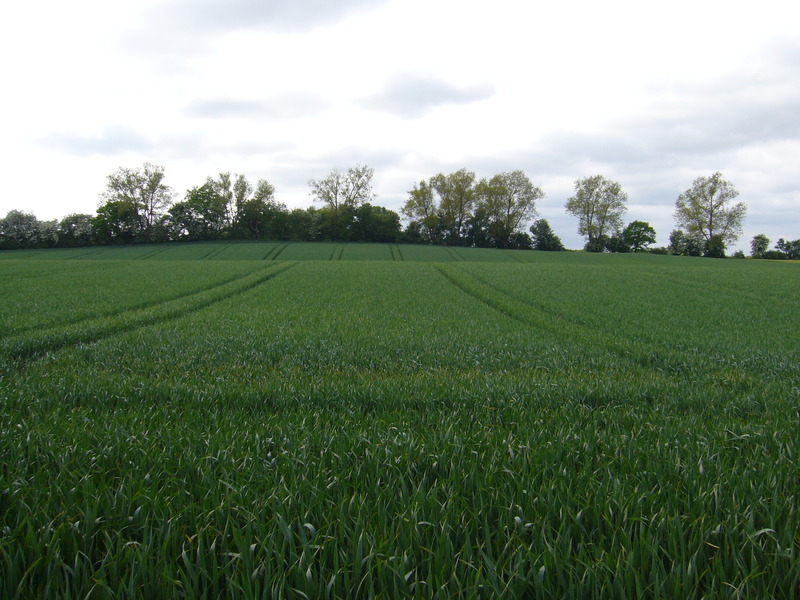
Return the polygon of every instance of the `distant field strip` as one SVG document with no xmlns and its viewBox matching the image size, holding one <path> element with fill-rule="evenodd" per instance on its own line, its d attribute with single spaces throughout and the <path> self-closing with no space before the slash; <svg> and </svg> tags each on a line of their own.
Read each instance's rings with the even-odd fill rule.
<svg viewBox="0 0 800 600">
<path fill-rule="evenodd" d="M 91 342 L 120 333 L 181 317 L 247 291 L 273 278 L 291 268 L 294 264 L 290 263 L 264 269 L 191 293 L 143 308 L 135 308 L 98 318 L 40 330 L 29 331 L 22 335 L 16 335 L 0 340 L 0 355 L 12 359 L 27 359 L 71 345 Z"/>
<path fill-rule="evenodd" d="M 50 249 L 34 251 L 0 251 L 0 260 L 84 260 L 88 259 L 103 260 L 182 261 L 197 260 L 262 260 L 266 256 L 271 260 L 277 260 L 281 252 L 280 260 L 358 260 L 425 262 L 487 262 L 492 263 L 535 262 L 552 258 L 537 256 L 545 253 L 516 250 L 499 251 L 495 249 L 401 244 L 357 243 L 259 241 L 227 242 L 188 242 L 123 246 L 107 246 L 95 248 Z"/>
</svg>

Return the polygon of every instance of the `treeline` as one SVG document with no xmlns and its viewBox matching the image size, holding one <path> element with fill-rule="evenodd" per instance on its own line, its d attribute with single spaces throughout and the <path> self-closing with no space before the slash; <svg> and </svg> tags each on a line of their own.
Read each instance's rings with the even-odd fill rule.
<svg viewBox="0 0 800 600">
<path fill-rule="evenodd" d="M 324 179 L 308 181 L 315 207 L 289 209 L 275 198 L 275 188 L 264 178 L 252 185 L 244 175 L 224 172 L 190 189 L 177 202 L 175 191 L 164 183 L 164 168 L 148 163 L 137 169 L 120 168 L 109 176 L 96 214 L 71 214 L 60 220 L 40 221 L 33 214 L 13 210 L 0 220 L 0 248 L 8 249 L 211 240 L 260 240 L 369 242 L 435 244 L 472 247 L 563 251 L 564 245 L 545 219 L 537 219 L 536 203 L 546 194 L 519 170 L 478 179 L 475 173 L 464 168 L 449 174 L 440 173 L 414 185 L 401 211 L 408 221 L 404 229 L 398 213 L 374 204 L 373 169 L 364 165 L 330 172 Z M 628 198 L 621 185 L 600 175 L 576 179 L 575 194 L 566 201 L 565 211 L 578 219 L 578 232 L 587 239 L 583 250 L 595 252 L 649 252 L 693 256 L 724 257 L 726 247 L 740 236 L 747 206 L 732 201 L 739 193 L 719 172 L 707 177 L 699 177 L 675 202 L 676 229 L 671 232 L 668 247 L 655 248 L 656 232 L 648 222 L 637 220 L 624 224 Z M 768 250 L 770 241 L 761 233 L 750 244 L 753 258 L 800 258 L 800 241 L 778 240 L 774 250 Z"/>
<path fill-rule="evenodd" d="M 96 214 L 71 214 L 58 221 L 40 221 L 31 213 L 11 211 L 0 222 L 0 248 L 8 249 L 211 240 L 248 240 L 323 241 L 446 244 L 466 246 L 553 250 L 564 250 L 564 246 L 545 220 L 536 221 L 528 233 L 523 230 L 535 213 L 534 201 L 544 195 L 517 171 L 513 176 L 501 175 L 476 187 L 471 183 L 461 189 L 455 180 L 464 172 L 438 178 L 455 187 L 461 203 L 455 213 L 444 207 L 437 217 L 437 224 L 413 220 L 403 229 L 399 213 L 374 204 L 373 169 L 362 165 L 344 170 L 333 169 L 324 179 L 309 181 L 311 196 L 318 206 L 290 209 L 276 200 L 274 187 L 263 178 L 253 185 L 241 174 L 222 173 L 187 191 L 182 199 L 176 201 L 175 192 L 164 184 L 164 168 L 147 163 L 136 169 L 121 168 L 109 176 Z M 503 207 L 500 203 L 503 194 L 511 194 L 514 204 Z"/>
</svg>

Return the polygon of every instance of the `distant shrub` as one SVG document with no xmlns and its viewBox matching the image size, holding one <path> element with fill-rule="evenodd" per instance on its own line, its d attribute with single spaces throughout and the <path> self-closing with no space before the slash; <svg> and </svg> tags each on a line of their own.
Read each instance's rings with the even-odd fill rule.
<svg viewBox="0 0 800 600">
<path fill-rule="evenodd" d="M 743 259 L 746 258 L 744 253 L 742 250 L 738 250 L 733 253 L 732 257 L 735 258 Z"/>
<path fill-rule="evenodd" d="M 776 250 L 769 250 L 764 252 L 762 258 L 766 259 L 775 260 L 784 260 L 789 257 L 783 252 Z"/>
</svg>

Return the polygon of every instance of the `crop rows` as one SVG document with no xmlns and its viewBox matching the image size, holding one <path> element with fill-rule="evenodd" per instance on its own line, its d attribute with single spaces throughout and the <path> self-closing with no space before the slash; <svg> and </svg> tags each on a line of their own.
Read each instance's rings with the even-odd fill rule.
<svg viewBox="0 0 800 600">
<path fill-rule="evenodd" d="M 269 242 L 201 242 L 84 248 L 23 251 L 5 251 L 0 253 L 0 264 L 5 260 L 68 260 L 72 261 L 95 260 L 187 261 L 202 260 L 212 261 L 271 260 L 293 261 L 322 260 L 392 261 L 407 260 L 414 262 L 525 262 L 534 258 L 535 253 L 524 251 L 497 251 L 489 249 L 414 245 L 347 243 L 343 244 L 323 243 Z"/>
<path fill-rule="evenodd" d="M 229 263 L 241 271 L 202 271 L 216 262 L 68 262 L 72 277 L 94 283 L 40 309 L 43 326 L 4 331 L 0 383 L 0 596 L 6 598 L 275 598 L 417 597 L 422 598 L 704 598 L 800 597 L 798 441 L 800 430 L 800 359 L 796 315 L 800 296 L 794 266 L 647 257 L 526 256 L 524 265 L 507 253 L 492 264 L 459 259 L 469 250 L 457 249 L 442 263 L 415 262 L 413 247 L 384 246 L 380 260 L 364 260 L 371 247 L 286 245 L 277 261 Z M 121 294 L 116 312 L 92 308 L 77 322 L 70 306 L 89 305 L 99 282 L 146 276 L 132 264 L 164 274 L 196 264 L 197 285 L 165 283 L 146 303 Z M 0 262 L 0 290 L 23 297 L 68 278 L 48 260 Z M 319 257 L 281 264 L 285 253 Z"/>
</svg>

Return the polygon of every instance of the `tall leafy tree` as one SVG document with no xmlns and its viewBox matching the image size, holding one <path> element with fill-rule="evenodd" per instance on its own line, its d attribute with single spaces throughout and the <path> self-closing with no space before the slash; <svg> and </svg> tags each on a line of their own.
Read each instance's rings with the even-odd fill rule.
<svg viewBox="0 0 800 600">
<path fill-rule="evenodd" d="M 413 228 L 421 240 L 433 243 L 440 242 L 441 229 L 438 225 L 440 220 L 438 209 L 438 203 L 433 188 L 428 181 L 423 180 L 414 185 L 413 189 L 408 192 L 408 199 L 400 211 L 418 225 Z"/>
<path fill-rule="evenodd" d="M 579 219 L 578 233 L 587 238 L 587 249 L 595 251 L 602 251 L 604 247 L 604 239 L 621 229 L 623 216 L 626 211 L 627 194 L 623 190 L 619 183 L 610 180 L 601 175 L 596 175 L 575 180 L 575 195 L 568 200 L 565 206 L 566 211 Z"/>
<path fill-rule="evenodd" d="M 738 193 L 733 184 L 724 178 L 719 171 L 710 176 L 696 178 L 692 186 L 677 198 L 674 216 L 678 225 L 686 229 L 688 233 L 701 236 L 707 246 L 715 235 L 719 235 L 725 245 L 735 242 L 742 233 L 742 227 L 747 209 L 743 202 L 732 204 Z"/>
<path fill-rule="evenodd" d="M 311 194 L 315 202 L 322 202 L 327 209 L 330 216 L 330 223 L 329 232 L 332 237 L 338 239 L 346 239 L 349 222 L 356 208 L 375 199 L 376 195 L 373 191 L 373 183 L 374 169 L 367 166 L 358 165 L 345 171 L 334 168 L 325 179 L 317 180 L 309 180 Z"/>
<path fill-rule="evenodd" d="M 252 186 L 244 174 L 233 174 L 230 172 L 220 172 L 216 178 L 208 177 L 205 185 L 209 186 L 222 200 L 224 205 L 224 230 L 231 231 L 235 228 L 239 212 L 243 206 L 253 192 Z"/>
<path fill-rule="evenodd" d="M 321 202 L 335 212 L 339 212 L 344 207 L 356 208 L 362 204 L 370 202 L 376 198 L 372 188 L 373 183 L 374 169 L 367 166 L 358 165 L 344 171 L 334 168 L 325 179 L 317 180 L 310 180 L 309 184 L 314 201 Z"/>
<path fill-rule="evenodd" d="M 107 190 L 100 196 L 104 202 L 111 205 L 104 210 L 104 218 L 110 218 L 116 213 L 125 217 L 125 223 L 106 223 L 108 230 L 114 229 L 125 230 L 133 225 L 132 238 L 147 241 L 152 239 L 153 227 L 160 216 L 164 214 L 171 202 L 174 195 L 173 190 L 164 183 L 164 167 L 145 162 L 139 169 L 121 168 L 107 177 Z"/>
<path fill-rule="evenodd" d="M 237 212 L 235 232 L 236 236 L 257 239 L 270 236 L 277 237 L 278 233 L 277 227 L 278 223 L 287 212 L 286 206 L 276 201 L 274 196 L 275 190 L 274 186 L 264 179 L 258 181 L 252 197 L 248 197 L 250 193 L 244 194 L 245 189 L 237 178 L 238 190 L 236 194 Z"/>
<path fill-rule="evenodd" d="M 468 222 L 475 204 L 476 196 L 476 177 L 474 172 L 465 169 L 461 169 L 448 175 L 438 174 L 430 179 L 430 185 L 439 197 L 439 215 L 442 226 L 446 233 L 446 243 L 462 244 L 466 236 Z"/>
<path fill-rule="evenodd" d="M 489 233 L 497 247 L 508 248 L 512 245 L 512 239 L 536 214 L 536 201 L 545 197 L 544 192 L 538 187 L 534 186 L 528 177 L 520 169 L 515 171 L 498 174 L 488 180 L 484 179 L 480 181 L 476 187 L 477 204 L 484 209 L 490 222 Z"/>
</svg>

